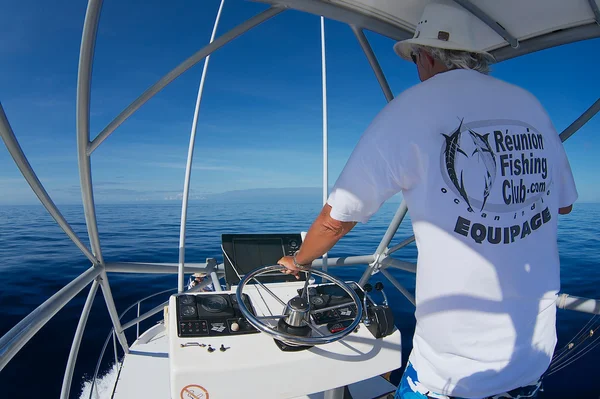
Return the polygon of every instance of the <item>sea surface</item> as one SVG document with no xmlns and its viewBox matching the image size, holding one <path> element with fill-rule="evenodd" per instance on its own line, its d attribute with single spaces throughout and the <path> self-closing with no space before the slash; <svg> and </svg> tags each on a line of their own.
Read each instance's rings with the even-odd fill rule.
<svg viewBox="0 0 600 399">
<path fill-rule="evenodd" d="M 89 267 L 89 263 L 41 206 L 0 206 L 0 337 L 49 297 Z M 266 233 L 306 231 L 320 210 L 319 204 L 216 204 L 192 202 L 189 209 L 186 258 L 187 262 L 203 262 L 211 256 L 222 262 L 219 237 L 224 233 Z M 105 261 L 160 262 L 178 262 L 180 203 L 97 206 L 100 239 Z M 72 339 L 89 288 L 86 288 L 41 329 L 0 374 L 0 398 L 58 398 Z M 576 204 L 572 214 L 561 217 L 559 225 L 559 244 L 561 259 L 562 291 L 573 295 L 600 298 L 600 204 Z M 600 398 L 600 346 L 546 380 L 544 398 Z M 99 291 L 94 302 L 77 361 L 71 397 L 79 397 L 85 382 L 93 375 L 100 352 L 111 326 L 103 298 Z M 110 273 L 109 280 L 119 313 L 137 300 L 156 292 L 176 287 L 176 275 L 143 275 Z M 385 204 L 367 225 L 359 225 L 330 252 L 330 256 L 370 254 L 374 252 L 398 204 Z M 396 323 L 403 333 L 404 360 L 410 351 L 414 320 L 412 305 L 379 275 L 374 280 L 386 282 L 386 291 L 394 310 Z M 590 319 L 589 315 L 570 311 L 558 310 L 558 350 L 566 345 Z M 82 206 L 60 206 L 61 211 L 84 243 L 88 243 Z M 365 266 L 332 269 L 335 274 L 347 279 L 359 279 Z M 414 291 L 414 275 L 393 269 L 391 273 L 410 289 Z M 416 262 L 416 246 L 412 244 L 395 254 L 401 259 Z M 104 374 L 115 359 L 111 341 L 101 366 L 100 375 Z M 412 234 L 410 223 L 404 222 L 394 239 L 396 243 Z M 143 304 L 142 313 L 168 298 L 168 293 Z M 156 317 L 141 325 L 142 331 L 158 321 Z M 127 334 L 130 342 L 135 338 L 135 327 Z M 135 310 L 125 316 L 125 321 L 135 317 Z"/>
</svg>

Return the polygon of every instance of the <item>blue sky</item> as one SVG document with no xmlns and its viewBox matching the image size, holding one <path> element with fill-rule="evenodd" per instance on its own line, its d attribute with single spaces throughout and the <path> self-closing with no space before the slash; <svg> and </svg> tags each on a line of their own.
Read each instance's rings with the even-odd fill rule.
<svg viewBox="0 0 600 399">
<path fill-rule="evenodd" d="M 322 121 L 320 51 L 320 18 L 292 11 L 275 17 L 212 55 L 200 116 L 192 183 L 192 198 L 205 194 L 252 188 L 313 187 L 321 186 Z M 44 185 L 57 203 L 80 203 L 76 149 L 75 118 L 76 73 L 85 6 L 82 1 L 0 0 L 0 99 L 24 151 Z M 93 76 L 91 127 L 93 137 L 150 85 L 209 41 L 219 0 L 168 2 L 151 0 L 143 2 L 106 0 L 102 11 Z M 176 200 L 182 191 L 186 156 L 196 94 L 202 66 L 201 62 L 148 102 L 97 149 L 92 159 L 97 202 Z M 350 28 L 334 21 L 326 21 L 329 112 L 330 184 L 333 184 L 364 129 L 385 103 L 381 90 Z M 522 86 L 534 93 L 547 109 L 560 132 L 597 99 L 600 92 L 600 78 L 595 70 L 600 63 L 600 39 L 536 53 L 496 65 L 492 75 Z M 600 115 L 596 117 L 565 144 L 582 201 L 600 201 L 600 161 Z M 367 33 L 395 94 L 419 82 L 414 66 L 394 56 L 391 40 Z M 36 203 L 36 199 L 4 147 L 0 146 L 0 204 Z M 219 35 L 264 9 L 264 5 L 238 0 L 227 1 L 219 29 Z"/>
</svg>

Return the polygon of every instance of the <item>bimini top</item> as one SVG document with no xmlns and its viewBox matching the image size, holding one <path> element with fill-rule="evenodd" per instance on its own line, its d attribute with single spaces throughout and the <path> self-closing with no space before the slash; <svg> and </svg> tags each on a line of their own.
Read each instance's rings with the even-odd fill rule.
<svg viewBox="0 0 600 399">
<path fill-rule="evenodd" d="M 453 0 L 477 17 L 481 25 L 477 30 L 483 45 L 482 50 L 489 51 L 500 61 L 555 46 L 593 38 L 600 37 L 600 0 Z M 431 0 L 255 0 L 263 3 L 295 9 L 339 21 L 378 33 L 396 40 L 402 40 L 412 37 L 425 6 Z"/>
</svg>

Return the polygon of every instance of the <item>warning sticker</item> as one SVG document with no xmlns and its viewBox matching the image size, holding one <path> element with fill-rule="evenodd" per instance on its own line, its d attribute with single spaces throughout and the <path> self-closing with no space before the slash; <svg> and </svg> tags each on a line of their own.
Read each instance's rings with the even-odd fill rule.
<svg viewBox="0 0 600 399">
<path fill-rule="evenodd" d="M 183 388 L 180 395 L 182 399 L 209 399 L 209 395 L 206 389 L 201 386 L 197 385 L 188 385 Z"/>
</svg>

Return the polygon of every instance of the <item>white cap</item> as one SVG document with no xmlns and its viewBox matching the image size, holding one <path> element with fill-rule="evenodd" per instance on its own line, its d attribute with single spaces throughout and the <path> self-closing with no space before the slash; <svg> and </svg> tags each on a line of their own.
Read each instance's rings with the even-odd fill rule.
<svg viewBox="0 0 600 399">
<path fill-rule="evenodd" d="M 416 28 L 413 38 L 398 42 L 394 46 L 395 52 L 401 57 L 407 60 L 411 60 L 411 45 L 420 45 L 438 48 L 488 54 L 483 50 L 481 41 L 477 37 L 486 36 L 491 29 L 471 13 L 453 1 L 443 0 L 437 0 L 426 5 Z"/>
</svg>

